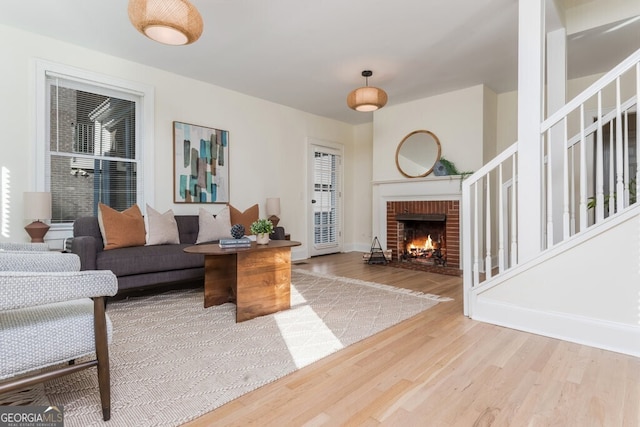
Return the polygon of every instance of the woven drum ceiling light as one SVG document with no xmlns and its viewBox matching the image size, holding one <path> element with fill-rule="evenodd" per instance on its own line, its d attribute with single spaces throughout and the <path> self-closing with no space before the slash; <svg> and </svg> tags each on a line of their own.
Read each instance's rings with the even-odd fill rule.
<svg viewBox="0 0 640 427">
<path fill-rule="evenodd" d="M 129 0 L 128 13 L 131 22 L 136 29 L 149 38 L 158 42 L 169 45 L 184 45 L 194 43 L 200 36 L 203 29 L 203 23 L 200 13 L 188 0 Z"/>
<path fill-rule="evenodd" d="M 387 102 L 387 95 L 384 90 L 374 87 L 368 87 L 368 77 L 372 76 L 372 71 L 368 70 L 362 71 L 362 76 L 365 77 L 365 87 L 361 87 L 350 92 L 347 98 L 347 105 L 352 109 L 363 112 L 367 112 L 374 111 L 384 106 Z"/>
</svg>

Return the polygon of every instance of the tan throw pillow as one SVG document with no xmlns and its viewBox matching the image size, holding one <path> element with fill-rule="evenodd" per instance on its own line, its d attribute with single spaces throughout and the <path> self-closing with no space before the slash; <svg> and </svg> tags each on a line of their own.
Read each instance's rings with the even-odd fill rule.
<svg viewBox="0 0 640 427">
<path fill-rule="evenodd" d="M 98 219 L 100 228 L 104 240 L 105 250 L 115 249 L 116 248 L 145 245 L 146 241 L 144 220 L 138 206 L 134 205 L 121 213 L 99 202 Z"/>
<path fill-rule="evenodd" d="M 173 211 L 171 209 L 162 214 L 152 208 L 147 203 L 147 214 L 145 218 L 147 234 L 146 237 L 146 245 L 176 244 L 180 243 L 177 223 L 175 219 Z"/>
<path fill-rule="evenodd" d="M 215 217 L 209 212 L 202 208 L 199 209 L 199 230 L 196 244 L 218 240 L 224 238 L 231 238 L 230 229 L 231 229 L 230 212 L 228 206 L 225 206 Z"/>
<path fill-rule="evenodd" d="M 247 209 L 243 212 L 241 212 L 232 206 L 230 204 L 229 206 L 231 218 L 231 225 L 242 224 L 245 229 L 245 235 L 249 235 L 252 234 L 250 228 L 252 223 L 258 220 L 259 216 L 259 205 L 255 204 Z"/>
</svg>

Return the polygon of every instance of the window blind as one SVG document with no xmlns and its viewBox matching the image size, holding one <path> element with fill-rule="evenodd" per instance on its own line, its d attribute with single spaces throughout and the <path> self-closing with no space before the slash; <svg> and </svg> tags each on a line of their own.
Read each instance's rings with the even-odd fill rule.
<svg viewBox="0 0 640 427">
<path fill-rule="evenodd" d="M 70 222 L 81 216 L 96 215 L 99 201 L 118 210 L 124 210 L 137 202 L 137 173 L 139 159 L 137 155 L 136 97 L 128 93 L 119 93 L 114 90 L 53 76 L 47 76 L 48 98 L 48 152 L 47 159 L 49 186 L 52 196 L 52 223 Z"/>
</svg>

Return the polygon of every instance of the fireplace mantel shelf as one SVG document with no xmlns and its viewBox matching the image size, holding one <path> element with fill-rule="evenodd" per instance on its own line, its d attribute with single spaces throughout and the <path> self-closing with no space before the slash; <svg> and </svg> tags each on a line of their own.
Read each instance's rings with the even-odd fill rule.
<svg viewBox="0 0 640 427">
<path fill-rule="evenodd" d="M 430 176 L 422 178 L 403 179 L 383 180 L 372 181 L 372 185 L 398 184 L 405 184 L 425 182 L 448 181 L 459 180 L 461 177 L 461 175 L 448 175 L 444 176 Z"/>
</svg>

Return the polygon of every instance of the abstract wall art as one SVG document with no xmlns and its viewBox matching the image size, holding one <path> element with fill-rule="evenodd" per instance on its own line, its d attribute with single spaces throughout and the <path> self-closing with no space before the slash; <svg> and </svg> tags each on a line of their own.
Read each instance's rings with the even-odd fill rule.
<svg viewBox="0 0 640 427">
<path fill-rule="evenodd" d="M 173 121 L 174 149 L 174 203 L 229 203 L 229 131 Z"/>
</svg>

